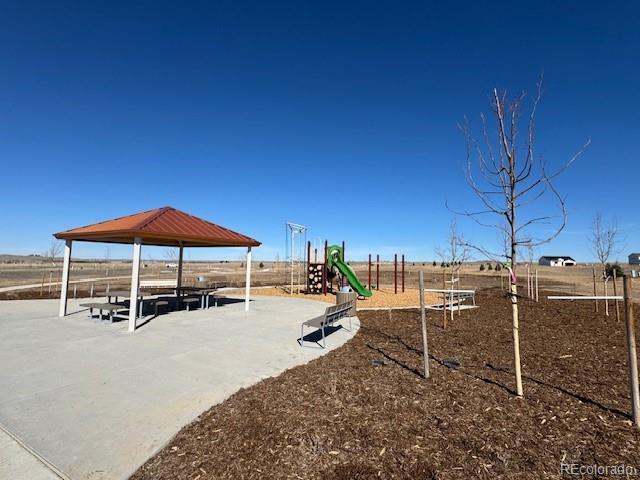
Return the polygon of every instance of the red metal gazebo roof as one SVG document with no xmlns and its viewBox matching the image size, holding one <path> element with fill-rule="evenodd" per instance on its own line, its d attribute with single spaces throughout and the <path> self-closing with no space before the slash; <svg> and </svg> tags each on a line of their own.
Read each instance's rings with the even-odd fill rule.
<svg viewBox="0 0 640 480">
<path fill-rule="evenodd" d="M 245 247 L 262 245 L 259 241 L 247 236 L 186 213 L 171 207 L 163 207 L 65 231 L 54 234 L 57 239 L 113 243 L 133 243 L 135 237 L 141 237 L 144 244 L 150 245 L 196 247 Z"/>
</svg>

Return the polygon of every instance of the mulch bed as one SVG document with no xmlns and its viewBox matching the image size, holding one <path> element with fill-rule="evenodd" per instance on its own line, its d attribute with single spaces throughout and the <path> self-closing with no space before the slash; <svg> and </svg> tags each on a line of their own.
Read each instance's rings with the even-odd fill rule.
<svg viewBox="0 0 640 480">
<path fill-rule="evenodd" d="M 419 311 L 383 312 L 361 312 L 361 331 L 346 345 L 314 361 L 240 391 L 181 430 L 173 440 L 134 475 L 134 479 L 276 478 L 367 479 L 559 478 L 559 462 L 604 465 L 623 464 L 640 468 L 639 433 L 630 425 L 624 326 L 612 317 L 594 314 L 592 302 L 521 302 L 521 338 L 525 399 L 517 399 L 513 394 L 512 353 L 510 305 L 499 290 L 481 292 L 477 298 L 479 309 L 464 312 L 443 330 L 439 313 L 429 313 L 429 336 L 432 377 L 427 381 L 421 376 L 422 355 Z"/>
</svg>

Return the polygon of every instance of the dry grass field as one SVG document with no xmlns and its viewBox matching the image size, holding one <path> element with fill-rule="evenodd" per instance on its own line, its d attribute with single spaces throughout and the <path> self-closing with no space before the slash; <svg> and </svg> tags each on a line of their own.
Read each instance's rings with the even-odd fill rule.
<svg viewBox="0 0 640 480">
<path fill-rule="evenodd" d="M 54 283 L 60 279 L 61 261 L 52 263 L 38 257 L 0 256 L 0 288 L 18 285 L 34 285 L 30 292 L 0 292 L 0 299 L 45 297 L 58 297 L 57 285 L 47 286 L 50 281 Z M 108 288 L 127 288 L 132 264 L 126 261 L 73 261 L 70 282 L 78 282 L 75 288 L 78 296 L 88 295 L 92 285 L 95 292 L 104 292 Z M 244 265 L 238 261 L 193 261 L 184 263 L 183 280 L 184 285 L 196 285 L 244 287 Z M 534 265 L 538 272 L 540 289 L 580 294 L 593 294 L 592 264 L 581 264 L 574 267 L 561 268 Z M 430 288 L 442 288 L 443 270 L 447 270 L 428 262 L 418 262 L 406 261 L 405 266 L 405 289 L 408 293 L 402 296 L 403 301 L 389 297 L 384 305 L 371 301 L 370 306 L 396 306 L 417 304 L 418 271 L 423 270 L 425 275 L 425 287 Z M 290 270 L 285 262 L 262 262 L 258 261 L 253 264 L 252 282 L 253 286 L 285 286 L 290 284 Z M 479 270 L 479 263 L 474 262 L 462 266 L 460 270 L 460 288 L 477 288 L 501 285 L 501 272 Z M 146 280 L 157 279 L 173 279 L 176 275 L 176 267 L 167 267 L 164 261 L 145 261 L 141 267 L 141 278 Z M 394 263 L 387 261 L 380 264 L 380 289 L 392 292 L 394 284 Z M 367 262 L 351 262 L 352 267 L 364 285 L 369 284 L 369 273 Z M 519 266 L 519 284 L 524 288 L 525 267 Z M 376 286 L 376 269 L 374 264 L 371 270 L 371 283 Z M 398 268 L 398 290 L 401 291 L 401 264 Z M 597 281 L 598 294 L 605 293 L 602 282 Z M 618 292 L 622 291 L 622 281 L 618 280 Z M 623 264 L 625 271 L 630 272 L 630 266 Z M 608 293 L 614 292 L 610 281 Z M 640 297 L 640 290 L 633 294 Z M 304 279 L 304 268 L 300 277 Z M 203 282 L 198 282 L 199 277 L 203 278 Z"/>
</svg>

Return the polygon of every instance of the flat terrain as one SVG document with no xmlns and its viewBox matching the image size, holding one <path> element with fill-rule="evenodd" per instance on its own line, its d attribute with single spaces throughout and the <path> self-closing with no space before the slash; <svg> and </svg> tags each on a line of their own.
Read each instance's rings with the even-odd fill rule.
<svg viewBox="0 0 640 480">
<path fill-rule="evenodd" d="M 227 299 L 218 307 L 205 310 L 171 312 L 151 319 L 133 334 L 127 333 L 127 321 L 111 323 L 88 319 L 85 310 L 59 319 L 56 300 L 0 301 L 0 479 L 47 478 L 47 469 L 17 443 L 2 433 L 6 430 L 59 470 L 74 479 L 125 479 L 196 416 L 240 389 L 319 356 L 347 341 L 359 327 L 355 318 L 352 331 L 338 330 L 327 337 L 327 351 L 310 342 L 309 348 L 300 348 L 296 340 L 300 334 L 300 323 L 323 312 L 327 304 L 301 299 L 261 298 L 252 300 L 250 312 L 244 312 L 244 302 Z M 78 312 L 78 300 L 70 302 L 70 311 Z"/>
<path fill-rule="evenodd" d="M 55 298 L 59 297 L 60 260 L 53 263 L 40 258 L 0 256 L 0 299 L 43 298 Z M 132 263 L 118 260 L 102 261 L 84 261 L 72 261 L 70 296 L 75 292 L 78 297 L 87 297 L 93 287 L 93 292 L 102 293 L 109 289 L 129 288 Z M 244 287 L 245 273 L 243 262 L 211 261 L 185 262 L 183 274 L 183 284 L 219 287 Z M 540 288 L 544 289 L 581 294 L 593 294 L 592 265 L 581 264 L 575 267 L 566 268 L 533 266 L 533 270 L 538 270 Z M 290 269 L 286 262 L 263 261 L 253 262 L 252 286 L 290 286 Z M 407 261 L 405 265 L 405 286 L 407 290 L 417 289 L 419 270 L 425 273 L 425 286 L 429 288 L 442 288 L 443 270 L 449 279 L 450 269 L 443 269 L 438 265 L 434 267 L 431 262 L 417 262 Z M 503 272 L 485 270 L 481 272 L 478 263 L 470 263 L 461 266 L 459 271 L 461 288 L 500 286 Z M 141 280 L 171 280 L 176 278 L 176 268 L 159 261 L 145 261 L 141 267 Z M 380 264 L 380 289 L 389 291 L 394 285 L 394 262 L 385 261 Z M 369 284 L 369 273 L 367 262 L 351 262 L 352 267 L 363 284 Z M 526 283 L 524 266 L 520 265 L 518 269 L 521 289 Z M 2 290 L 21 285 L 33 285 L 29 290 L 6 291 Z M 377 286 L 375 263 L 371 272 L 371 285 Z M 603 282 L 597 281 L 598 294 L 604 294 Z M 401 264 L 398 268 L 398 289 L 401 285 Z M 635 296 L 640 298 L 640 287 L 635 287 Z M 623 268 L 629 273 L 632 267 L 623 263 Z M 612 294 L 612 285 L 609 281 L 609 294 Z M 617 285 L 620 291 L 622 283 L 619 279 Z M 395 304 L 410 305 L 408 301 Z M 304 280 L 304 268 L 300 278 Z"/>
<path fill-rule="evenodd" d="M 135 479 L 256 478 L 379 479 L 558 478 L 560 462 L 604 465 L 623 464 L 640 468 L 640 433 L 630 425 L 623 324 L 594 313 L 591 302 L 521 302 L 521 330 L 525 399 L 516 399 L 513 393 L 510 305 L 499 290 L 489 290 L 478 295 L 479 309 L 466 311 L 443 331 L 438 314 L 428 316 L 432 378 L 426 381 L 422 376 L 422 352 L 418 310 L 375 312 L 361 312 L 361 329 L 349 343 L 325 356 L 243 390 L 201 415 L 134 475 Z"/>
</svg>

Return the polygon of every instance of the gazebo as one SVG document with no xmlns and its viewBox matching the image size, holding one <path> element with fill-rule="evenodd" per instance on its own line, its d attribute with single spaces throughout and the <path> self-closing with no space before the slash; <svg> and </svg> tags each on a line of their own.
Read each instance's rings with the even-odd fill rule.
<svg viewBox="0 0 640 480">
<path fill-rule="evenodd" d="M 179 247 L 176 287 L 180 290 L 182 278 L 183 248 L 188 247 L 247 247 L 245 298 L 245 311 L 249 311 L 252 247 L 261 246 L 260 242 L 247 236 L 186 213 L 171 207 L 163 207 L 56 233 L 53 237 L 65 241 L 64 258 L 59 313 L 60 318 L 66 315 L 72 242 L 77 241 L 125 244 L 133 244 L 133 253 L 130 304 L 128 324 L 129 333 L 135 331 L 138 305 L 141 245 Z"/>
</svg>

